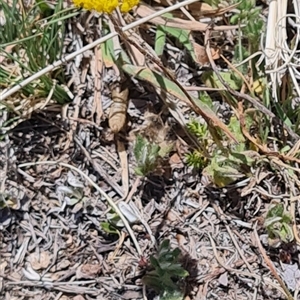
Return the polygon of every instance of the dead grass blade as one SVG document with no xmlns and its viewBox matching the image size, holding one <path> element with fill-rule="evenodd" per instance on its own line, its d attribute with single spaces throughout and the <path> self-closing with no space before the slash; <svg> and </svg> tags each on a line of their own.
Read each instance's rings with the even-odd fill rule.
<svg viewBox="0 0 300 300">
<path fill-rule="evenodd" d="M 157 17 L 150 20 L 148 21 L 151 23 L 157 25 L 162 25 L 177 28 L 189 30 L 194 31 L 203 31 L 203 32 L 207 30 L 208 24 L 196 21 L 189 20 L 185 20 L 178 18 L 172 18 L 172 19 L 161 17 Z M 155 10 L 148 6 L 144 5 L 140 5 L 136 11 L 139 16 L 143 18 L 156 12 L 155 11 Z M 227 25 L 229 26 L 214 26 L 214 30 L 217 31 L 223 31 L 237 29 L 240 27 L 235 25 L 231 26 Z"/>
<path fill-rule="evenodd" d="M 190 4 L 185 7 L 187 11 L 191 13 L 191 14 L 194 18 L 207 17 L 217 17 L 222 15 L 225 13 L 230 11 L 235 8 L 240 4 L 238 3 L 224 7 L 220 7 L 214 8 L 210 5 L 206 3 L 198 1 L 197 2 Z M 170 6 L 171 1 L 165 0 L 155 0 L 154 2 L 158 3 L 160 7 L 162 6 L 166 7 Z M 174 11 L 173 14 L 176 17 L 181 18 L 185 17 L 183 13 L 178 11 Z"/>
</svg>

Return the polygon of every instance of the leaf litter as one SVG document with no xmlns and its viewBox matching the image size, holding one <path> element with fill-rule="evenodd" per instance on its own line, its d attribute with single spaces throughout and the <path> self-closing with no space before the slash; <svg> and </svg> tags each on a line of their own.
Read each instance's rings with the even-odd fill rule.
<svg viewBox="0 0 300 300">
<path fill-rule="evenodd" d="M 167 286 L 175 287 L 169 270 L 175 270 L 182 279 L 177 282 L 187 299 L 290 299 L 290 293 L 298 290 L 297 243 L 289 240 L 298 233 L 291 221 L 298 218 L 298 208 L 290 204 L 298 199 L 299 182 L 295 171 L 275 156 L 257 156 L 255 168 L 244 160 L 244 167 L 250 168 L 251 177 L 239 176 L 223 185 L 224 178 L 218 174 L 222 184 L 214 184 L 208 172 L 201 174 L 185 164 L 185 154 L 193 139 L 185 126 L 191 116 L 199 117 L 187 103 L 186 95 L 150 61 L 149 67 L 123 63 L 123 72 L 135 77 L 135 85 L 129 87 L 127 124 L 122 124 L 123 131 L 114 136 L 107 123 L 112 102 L 111 93 L 106 81 L 101 79 L 120 75 L 116 61 L 102 64 L 97 61 L 105 49 L 101 47 L 79 57 L 65 66 L 70 89 L 75 96 L 71 103 L 67 104 L 63 112 L 43 106 L 27 120 L 16 127 L 1 140 L 1 204 L 0 217 L 1 233 L 0 294 L 9 299 L 146 299 L 154 299 L 158 296 L 149 288 L 145 294 L 143 287 L 147 275 L 164 276 Z M 186 73 L 186 65 L 191 48 L 179 49 L 173 37 L 181 30 L 205 31 L 208 24 L 192 20 L 183 20 L 182 11 L 177 11 L 176 18 L 158 17 L 149 22 L 145 37 L 154 47 L 153 24 L 166 32 L 165 40 L 168 48 L 160 46 L 159 55 L 175 58 L 174 73 L 191 75 L 191 67 Z M 150 126 L 160 139 L 160 133 L 170 145 L 170 159 L 160 161 L 163 173 L 157 174 L 153 172 L 136 180 L 138 175 L 134 172 L 137 165 L 133 152 L 137 132 L 147 137 Z M 67 24 L 65 55 L 98 37 L 100 17 L 87 12 L 83 12 Z M 142 253 L 140 255 L 119 217 L 90 182 L 62 165 L 33 165 L 22 169 L 19 165 L 40 161 L 54 161 L 68 163 L 80 169 L 90 180 L 98 185 L 119 206 L 122 213 L 129 221 Z M 212 103 L 221 107 L 217 113 L 206 103 L 198 102 L 216 124 L 225 124 L 238 139 L 234 126 L 230 127 L 224 115 L 228 114 L 228 107 L 216 95 Z M 236 4 L 219 10 L 209 7 L 205 9 L 206 16 L 218 17 L 236 8 Z M 135 13 L 141 17 L 156 9 L 142 4 Z M 219 24 L 212 31 L 234 30 L 239 27 Z M 229 84 L 232 79 L 225 68 L 218 73 Z M 274 212 L 271 207 L 279 200 L 286 205 Z M 295 144 L 285 155 L 292 158 L 298 150 Z M 200 65 L 211 63 L 208 56 L 201 57 Z M 189 83 L 189 79 L 176 76 L 179 82 Z M 220 170 L 228 172 L 230 166 L 222 165 Z M 269 256 L 263 255 L 260 246 L 266 248 Z M 211 164 L 213 173 L 221 166 Z M 221 80 L 213 79 L 220 89 Z M 177 299 L 183 298 L 183 294 L 172 295 Z M 229 97 L 225 92 L 222 97 L 225 102 Z M 166 27 L 176 27 L 179 31 L 172 31 Z M 159 122 L 148 116 L 159 116 Z M 135 48 L 135 58 L 141 54 Z M 168 4 L 156 1 L 160 6 Z M 200 142 L 194 139 L 195 147 Z M 238 118 L 245 112 L 239 111 Z M 110 60 L 112 53 L 107 52 Z"/>
</svg>

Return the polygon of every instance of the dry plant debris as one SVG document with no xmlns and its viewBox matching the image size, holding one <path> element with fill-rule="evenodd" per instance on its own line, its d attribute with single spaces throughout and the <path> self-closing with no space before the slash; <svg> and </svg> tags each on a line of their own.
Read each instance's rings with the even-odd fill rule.
<svg viewBox="0 0 300 300">
<path fill-rule="evenodd" d="M 176 2 L 171 0 L 139 1 L 74 1 L 79 6 L 98 9 L 101 13 L 76 8 L 68 1 L 0 1 L 0 299 L 71 299 L 75 300 L 106 299 L 298 299 L 300 274 L 299 265 L 299 161 L 299 76 L 298 72 L 299 8 L 297 2 L 283 2 L 217 0 Z"/>
</svg>

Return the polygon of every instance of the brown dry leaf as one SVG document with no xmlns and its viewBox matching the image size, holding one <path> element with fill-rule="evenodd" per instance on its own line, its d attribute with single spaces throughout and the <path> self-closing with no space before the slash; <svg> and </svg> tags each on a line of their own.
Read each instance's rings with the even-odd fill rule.
<svg viewBox="0 0 300 300">
<path fill-rule="evenodd" d="M 137 299 L 142 299 L 142 293 L 143 292 L 139 291 L 127 290 L 129 291 L 125 291 L 122 295 L 122 299 L 128 300 Z"/>
<path fill-rule="evenodd" d="M 72 300 L 85 300 L 85 298 L 83 297 L 84 296 L 79 295 L 75 296 Z"/>
<path fill-rule="evenodd" d="M 116 84 L 112 89 L 112 100 L 113 102 L 110 108 L 109 117 L 109 126 L 113 133 L 117 133 L 120 132 L 125 125 L 126 123 L 126 118 L 128 102 L 128 98 L 129 90 L 126 88 L 122 91 L 120 84 Z"/>
<path fill-rule="evenodd" d="M 184 248 L 185 246 L 189 244 L 187 240 L 184 236 L 185 235 L 179 234 L 177 234 L 176 237 L 177 243 L 178 241 L 179 246 Z"/>
<path fill-rule="evenodd" d="M 170 18 L 157 17 L 152 19 L 148 22 L 155 24 L 156 25 L 162 25 L 172 27 L 189 30 L 192 31 L 206 31 L 208 27 L 208 25 L 204 23 L 196 21 L 180 19 L 181 18 L 174 18 L 170 19 Z M 137 14 L 142 18 L 150 15 L 156 12 L 155 10 L 148 6 L 144 5 L 140 5 L 137 9 Z M 236 29 L 239 27 L 237 26 L 214 26 L 214 31 L 220 31 Z"/>
<path fill-rule="evenodd" d="M 240 4 L 238 3 L 228 6 L 224 7 L 214 8 L 207 4 L 199 1 L 200 2 L 195 2 L 187 6 L 187 10 L 192 14 L 194 18 L 205 17 L 215 17 L 223 15 L 225 13 L 230 11 L 235 8 Z"/>
<path fill-rule="evenodd" d="M 176 222 L 174 221 L 178 220 L 178 215 L 174 212 L 175 211 L 171 209 L 168 213 L 167 216 L 167 218 L 166 219 L 172 222 Z"/>
<path fill-rule="evenodd" d="M 92 111 L 92 115 L 94 115 L 96 111 L 96 123 L 96 124 L 100 124 L 101 118 L 103 114 L 102 102 L 102 98 L 101 89 L 102 80 L 101 76 L 103 68 L 102 51 L 101 47 L 95 47 L 94 52 L 95 53 L 94 60 L 94 66 L 93 64 L 94 70 L 94 76 L 95 86 L 94 99 Z"/>
<path fill-rule="evenodd" d="M 236 7 L 239 3 L 234 4 L 229 6 L 223 7 L 214 8 L 210 5 L 209 4 L 198 1 L 185 6 L 186 10 L 191 13 L 191 14 L 194 18 L 205 17 L 215 17 L 220 16 L 229 11 L 230 11 Z M 162 6 L 167 7 L 171 6 L 170 5 L 168 0 L 155 0 L 155 2 Z M 177 10 L 173 12 L 172 12 L 174 16 L 180 18 L 185 17 L 181 10 Z"/>
<path fill-rule="evenodd" d="M 202 66 L 208 65 L 209 63 L 209 59 L 206 52 L 206 48 L 203 46 L 197 43 L 193 42 L 192 44 L 193 46 L 196 58 L 196 62 L 200 64 Z M 212 54 L 212 58 L 215 60 L 220 58 L 220 51 L 219 49 L 211 48 L 210 50 Z"/>
<path fill-rule="evenodd" d="M 180 157 L 177 153 L 174 153 L 169 159 L 169 163 L 172 169 L 173 168 L 180 168 L 184 166 L 182 161 Z"/>
<path fill-rule="evenodd" d="M 68 268 L 71 264 L 69 260 L 65 259 L 61 261 L 54 265 L 50 270 L 52 272 L 58 271 Z"/>
<path fill-rule="evenodd" d="M 145 63 L 145 57 L 135 46 L 130 43 L 126 43 L 126 47 L 129 49 L 128 54 L 133 62 L 137 65 L 144 65 Z M 139 45 L 140 44 L 140 40 L 139 42 L 136 35 L 133 31 L 129 34 L 125 32 L 124 34 L 131 40 L 135 42 L 135 43 Z"/>
<path fill-rule="evenodd" d="M 96 277 L 100 271 L 101 270 L 101 266 L 98 264 L 83 264 L 77 269 L 76 274 L 76 278 L 79 279 L 92 279 Z"/>
<path fill-rule="evenodd" d="M 50 252 L 42 251 L 39 255 L 36 253 L 35 252 L 30 254 L 27 259 L 28 261 L 31 265 L 34 270 L 46 269 L 50 264 L 51 260 L 51 257 L 49 253 Z"/>
<path fill-rule="evenodd" d="M 1 263 L 0 266 L 0 274 L 3 275 L 6 267 L 7 267 L 7 262 L 5 261 Z"/>
<path fill-rule="evenodd" d="M 6 47 L 5 48 L 4 54 L 2 54 L 4 55 L 0 54 L 0 65 L 5 59 L 6 57 L 7 59 L 6 53 L 10 53 L 9 54 L 11 53 L 13 49 L 17 44 L 14 44 L 10 45 Z"/>
</svg>

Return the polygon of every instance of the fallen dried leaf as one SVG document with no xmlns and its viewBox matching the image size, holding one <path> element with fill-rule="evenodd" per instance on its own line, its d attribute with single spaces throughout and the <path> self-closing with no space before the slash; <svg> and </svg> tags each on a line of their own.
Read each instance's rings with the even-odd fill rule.
<svg viewBox="0 0 300 300">
<path fill-rule="evenodd" d="M 200 45 L 197 43 L 193 42 L 192 45 L 193 45 L 196 58 L 196 62 L 200 64 L 202 66 L 208 65 L 209 63 L 209 59 L 206 52 L 206 48 L 204 46 Z M 217 49 L 211 48 L 210 50 L 212 54 L 212 58 L 215 60 L 220 58 L 220 53 L 219 49 Z"/>
<path fill-rule="evenodd" d="M 142 292 L 136 291 L 125 291 L 122 295 L 122 299 L 128 299 L 126 300 L 137 299 L 141 299 L 142 297 Z"/>
<path fill-rule="evenodd" d="M 167 215 L 167 220 L 171 221 L 172 222 L 176 221 L 178 218 L 178 216 L 173 212 L 175 211 L 170 210 Z"/>
<path fill-rule="evenodd" d="M 101 270 L 101 266 L 99 265 L 89 264 L 86 264 L 82 265 L 77 269 L 76 274 L 77 279 L 92 279 L 96 277 L 100 271 Z"/>
<path fill-rule="evenodd" d="M 214 8 L 209 4 L 198 1 L 197 1 L 186 6 L 187 11 L 191 13 L 192 16 L 196 19 L 200 18 L 201 17 L 215 17 L 220 16 L 229 11 L 237 7 L 239 3 L 234 4 L 229 6 L 223 7 L 220 3 L 218 8 Z M 180 10 L 177 10 L 172 12 L 173 15 L 179 18 L 185 18 L 185 14 Z M 154 1 L 165 7 L 167 7 L 171 4 L 168 0 L 156 0 Z"/>
<path fill-rule="evenodd" d="M 64 295 L 61 297 L 60 296 L 60 300 L 70 300 L 70 298 Z"/>
<path fill-rule="evenodd" d="M 128 103 L 128 97 L 129 91 L 126 87 L 123 91 L 118 83 L 117 85 L 112 88 L 112 101 L 113 101 L 110 108 L 109 117 L 109 126 L 113 133 L 117 133 L 120 132 L 125 125 L 126 123 L 126 118 Z"/>
<path fill-rule="evenodd" d="M 45 251 L 42 251 L 40 254 L 36 253 L 35 252 L 30 254 L 27 259 L 27 260 L 31 265 L 34 270 L 46 269 L 50 264 L 51 258 L 51 257 L 49 253 Z"/>
<path fill-rule="evenodd" d="M 85 300 L 85 298 L 83 297 L 84 296 L 79 295 L 75 296 L 72 300 Z"/>
<path fill-rule="evenodd" d="M 71 264 L 69 260 L 63 259 L 65 260 L 60 261 L 59 263 L 54 265 L 50 270 L 52 272 L 59 271 L 65 269 L 71 265 L 69 264 Z"/>
</svg>

